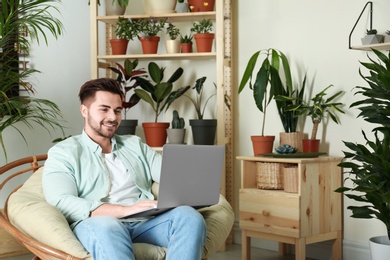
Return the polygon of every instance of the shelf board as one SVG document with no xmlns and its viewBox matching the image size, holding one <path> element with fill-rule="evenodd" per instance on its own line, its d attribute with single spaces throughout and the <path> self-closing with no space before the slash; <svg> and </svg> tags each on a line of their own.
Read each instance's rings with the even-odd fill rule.
<svg viewBox="0 0 390 260">
<path fill-rule="evenodd" d="M 390 48 L 390 42 L 386 42 L 386 43 L 373 44 L 369 45 L 353 46 L 351 46 L 351 49 L 358 50 L 365 50 L 370 51 L 371 49 L 382 50 L 389 50 Z"/>
<path fill-rule="evenodd" d="M 138 15 L 124 15 L 120 17 L 136 19 L 149 18 L 151 17 L 156 18 L 168 18 L 168 22 L 182 22 L 195 21 L 201 19 L 208 19 L 215 20 L 216 18 L 216 12 L 215 11 L 211 12 L 198 12 L 190 13 L 192 12 L 186 13 L 174 13 L 156 14 L 150 15 L 146 14 Z M 116 23 L 118 19 L 119 16 L 98 16 L 96 20 L 107 23 Z"/>
<path fill-rule="evenodd" d="M 190 59 L 188 60 L 201 59 L 215 59 L 216 57 L 216 53 L 214 52 L 208 52 L 200 53 L 197 52 L 193 53 L 187 53 L 165 54 L 135 54 L 127 55 L 129 54 L 123 55 L 100 55 L 96 58 L 108 61 L 122 61 L 125 59 L 129 59 L 150 60 L 183 60 Z"/>
</svg>

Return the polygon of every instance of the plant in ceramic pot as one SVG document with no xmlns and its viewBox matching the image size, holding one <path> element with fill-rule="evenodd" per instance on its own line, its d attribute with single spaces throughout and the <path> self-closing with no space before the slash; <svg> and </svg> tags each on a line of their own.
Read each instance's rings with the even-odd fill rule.
<svg viewBox="0 0 390 260">
<path fill-rule="evenodd" d="M 158 45 L 161 37 L 157 35 L 164 29 L 167 18 L 157 19 L 152 17 L 150 18 L 146 18 L 138 19 L 133 21 L 137 27 L 138 37 L 142 44 L 143 54 L 153 54 L 157 53 L 158 49 Z"/>
<path fill-rule="evenodd" d="M 63 33 L 63 25 L 61 21 L 57 19 L 55 13 L 60 13 L 56 6 L 60 2 L 56 0 L 48 0 L 46 1 L 2 1 L 0 16 L 0 94 L 0 144 L 6 161 L 7 159 L 7 152 L 5 140 L 8 134 L 4 138 L 5 130 L 11 130 L 20 135 L 27 145 L 28 141 L 23 133 L 27 129 L 33 130 L 38 126 L 42 127 L 50 133 L 59 130 L 64 134 L 63 127 L 64 123 L 60 108 L 53 102 L 46 99 L 32 97 L 36 91 L 34 85 L 29 80 L 33 78 L 40 71 L 34 68 L 30 68 L 20 69 L 19 52 L 29 53 L 31 43 L 35 41 L 39 44 L 43 41 L 48 44 L 48 39 L 52 36 L 56 39 Z M 27 37 L 20 33 L 21 27 L 26 33 Z"/>
<path fill-rule="evenodd" d="M 193 36 L 191 35 L 186 35 L 184 36 L 180 35 L 181 52 L 184 53 L 192 53 L 192 44 Z"/>
<path fill-rule="evenodd" d="M 143 0 L 144 9 L 144 13 L 149 15 L 160 14 L 174 13 L 175 11 L 176 1 L 178 0 Z"/>
<path fill-rule="evenodd" d="M 166 41 L 166 49 L 167 53 L 179 53 L 180 51 L 180 38 L 179 40 L 180 33 L 180 29 L 175 26 L 174 24 L 170 23 L 169 23 L 166 29 L 166 32 L 168 36 L 168 38 Z"/>
<path fill-rule="evenodd" d="M 180 117 L 178 112 L 177 110 L 173 110 L 173 115 L 171 124 L 171 128 L 167 129 L 167 132 L 169 143 L 176 144 L 183 144 L 184 142 L 186 129 L 183 127 L 185 127 L 185 123 L 184 118 Z"/>
<path fill-rule="evenodd" d="M 116 133 L 119 134 L 135 134 L 136 127 L 139 121 L 135 119 L 127 119 L 127 112 L 139 102 L 140 98 L 137 94 L 135 94 L 134 90 L 138 85 L 137 78 L 141 77 L 145 77 L 147 74 L 145 70 L 141 69 L 137 69 L 138 63 L 138 59 L 131 61 L 130 59 L 126 59 L 122 65 L 116 62 L 117 68 L 113 67 L 107 67 L 112 71 L 117 74 L 117 81 L 121 84 L 123 91 L 125 94 L 125 100 L 122 101 L 122 105 L 124 109 L 124 119 L 122 119 L 121 123 Z M 128 100 L 126 100 L 130 93 L 131 94 Z"/>
<path fill-rule="evenodd" d="M 390 84 L 388 84 L 390 77 L 390 53 L 386 54 L 376 50 L 372 50 L 378 59 L 373 59 L 369 57 L 369 62 L 360 62 L 363 67 L 368 70 L 367 75 L 364 75 L 359 68 L 359 73 L 368 86 L 358 86 L 355 94 L 363 96 L 360 100 L 354 102 L 350 107 L 358 108 L 360 112 L 357 116 L 362 118 L 373 126 L 373 131 L 374 137 L 370 138 L 364 131 L 361 131 L 365 141 L 360 143 L 344 141 L 344 143 L 349 150 L 344 152 L 344 161 L 338 165 L 350 176 L 346 178 L 350 184 L 335 190 L 343 193 L 350 199 L 359 203 L 346 208 L 352 211 L 352 218 L 370 219 L 374 218 L 379 220 L 383 223 L 386 230 L 383 240 L 387 240 L 387 244 L 390 244 L 390 199 L 389 195 L 390 185 L 390 174 L 389 170 L 390 152 Z M 377 252 L 371 248 L 383 237 L 375 237 L 370 239 L 371 255 L 373 260 L 380 259 L 387 259 L 389 252 L 381 258 L 375 258 Z"/>
<path fill-rule="evenodd" d="M 188 0 L 189 8 L 191 12 L 209 12 L 214 10 L 215 2 L 215 0 Z"/>
<path fill-rule="evenodd" d="M 213 27 L 213 22 L 209 19 L 203 19 L 197 22 L 194 22 L 191 28 L 191 32 L 194 32 L 194 38 L 196 42 L 197 52 L 211 52 L 212 48 L 213 42 L 215 35 L 216 34 L 212 33 Z"/>
<path fill-rule="evenodd" d="M 126 18 L 122 17 L 118 17 L 117 23 L 115 24 L 114 25 L 116 38 L 114 39 L 110 39 L 110 43 L 112 50 L 112 54 L 115 55 L 119 55 L 126 54 L 129 41 L 134 39 L 133 38 L 137 35 L 137 29 L 131 19 Z"/>
<path fill-rule="evenodd" d="M 141 88 L 135 89 L 135 93 L 144 101 L 151 106 L 155 114 L 155 119 L 153 123 L 143 123 L 143 127 L 145 132 L 145 136 L 147 144 L 153 147 L 160 147 L 165 144 L 167 136 L 166 130 L 169 126 L 169 123 L 158 123 L 158 117 L 164 110 L 166 111 L 173 102 L 184 94 L 191 86 L 181 87 L 176 90 L 173 90 L 173 83 L 179 79 L 183 73 L 183 68 L 178 68 L 167 81 L 163 81 L 164 77 L 165 67 L 160 67 L 154 62 L 150 62 L 148 65 L 148 73 L 154 84 L 148 80 L 142 77 L 138 77 L 136 81 Z M 151 125 L 153 129 L 162 130 L 162 139 L 153 141 L 152 139 L 157 134 L 146 128 Z"/>
<path fill-rule="evenodd" d="M 184 0 L 177 0 L 176 7 L 176 9 L 175 9 L 177 13 L 187 13 L 189 10 L 188 3 L 185 3 Z"/>
<path fill-rule="evenodd" d="M 108 16 L 113 15 L 122 15 L 125 13 L 126 9 L 126 8 L 129 4 L 129 0 L 105 0 L 106 15 Z"/>
<path fill-rule="evenodd" d="M 204 76 L 196 80 L 194 87 L 191 89 L 195 90 L 195 96 L 183 95 L 190 100 L 194 107 L 196 112 L 197 119 L 191 119 L 190 123 L 192 130 L 194 144 L 206 145 L 210 145 L 214 144 L 216 132 L 217 123 L 217 119 L 204 119 L 204 115 L 206 107 L 208 103 L 216 94 L 215 92 L 208 97 L 204 97 L 204 82 L 206 81 L 207 77 Z"/>
<path fill-rule="evenodd" d="M 309 102 L 303 101 L 299 104 L 291 105 L 288 109 L 296 112 L 296 116 L 306 115 L 310 117 L 313 124 L 313 126 L 311 134 L 310 139 L 303 139 L 303 152 L 318 152 L 320 140 L 317 137 L 318 126 L 328 114 L 331 120 L 338 124 L 339 120 L 336 114 L 337 112 L 344 113 L 344 112 L 341 108 L 344 104 L 340 102 L 332 102 L 339 98 L 343 93 L 343 91 L 339 91 L 328 98 L 326 98 L 326 91 L 334 85 L 330 85 L 318 93 L 310 100 L 311 104 Z"/>
<path fill-rule="evenodd" d="M 384 39 L 384 36 L 382 35 L 377 34 L 377 30 L 375 29 L 369 29 L 371 30 L 366 30 L 366 34 L 361 40 L 363 45 L 367 45 L 374 44 L 382 43 Z"/>
<path fill-rule="evenodd" d="M 275 137 L 274 135 L 264 135 L 267 111 L 267 107 L 276 94 L 275 90 L 279 85 L 279 88 L 283 87 L 280 78 L 278 68 L 274 63 L 279 62 L 279 57 L 275 58 L 275 49 L 263 49 L 254 53 L 249 60 L 240 82 L 238 91 L 240 94 L 248 83 L 249 89 L 253 91 L 253 96 L 257 109 L 263 113 L 263 117 L 261 129 L 261 135 L 253 135 L 251 138 L 255 155 L 273 152 L 273 144 Z M 254 79 L 253 75 L 254 70 L 260 55 L 264 57 Z"/>
</svg>

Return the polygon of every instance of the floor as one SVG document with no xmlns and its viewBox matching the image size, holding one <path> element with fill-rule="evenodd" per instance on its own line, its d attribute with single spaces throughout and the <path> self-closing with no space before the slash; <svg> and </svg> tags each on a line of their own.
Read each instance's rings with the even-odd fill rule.
<svg viewBox="0 0 390 260">
<path fill-rule="evenodd" d="M 292 255 L 286 256 L 279 256 L 277 252 L 256 248 L 252 248 L 251 260 L 259 259 L 264 260 L 292 260 L 296 258 Z M 208 258 L 208 260 L 234 260 L 241 259 L 241 246 L 239 245 L 230 245 L 227 247 L 227 251 L 223 252 L 219 252 Z M 12 257 L 6 258 L 1 259 L 3 260 L 30 260 L 34 257 L 31 255 L 26 255 L 22 256 Z"/>
</svg>

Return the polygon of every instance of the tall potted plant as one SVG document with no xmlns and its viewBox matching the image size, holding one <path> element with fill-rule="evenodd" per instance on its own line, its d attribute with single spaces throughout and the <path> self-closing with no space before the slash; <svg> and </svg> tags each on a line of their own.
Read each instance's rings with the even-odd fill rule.
<svg viewBox="0 0 390 260">
<path fill-rule="evenodd" d="M 258 110 L 263 113 L 263 117 L 261 131 L 261 136 L 257 135 L 251 136 L 253 146 L 253 150 L 255 155 L 273 152 L 273 144 L 275 137 L 274 135 L 264 135 L 267 107 L 276 94 L 277 85 L 279 85 L 279 89 L 283 87 L 280 78 L 278 68 L 274 63 L 279 62 L 279 57 L 275 57 L 275 51 L 272 49 L 264 49 L 256 52 L 252 55 L 248 62 L 240 83 L 238 92 L 241 93 L 247 84 L 248 84 L 249 89 L 253 91 L 253 97 Z M 254 70 L 260 54 L 264 55 L 264 58 L 259 69 L 256 74 L 256 78 L 253 77 Z"/>
<path fill-rule="evenodd" d="M 191 86 L 181 87 L 176 90 L 173 90 L 173 83 L 179 79 L 183 73 L 183 68 L 178 68 L 167 81 L 163 81 L 164 75 L 165 67 L 160 67 L 154 62 L 150 62 L 148 65 L 148 72 L 154 84 L 145 78 L 139 77 L 135 80 L 141 88 L 135 89 L 135 93 L 144 101 L 149 104 L 155 113 L 155 118 L 154 122 L 145 122 L 142 124 L 145 132 L 145 136 L 147 144 L 153 147 L 162 147 L 166 142 L 167 135 L 166 130 L 169 126 L 169 122 L 158 122 L 158 117 L 163 111 L 168 109 L 171 104 L 188 90 Z M 162 138 L 155 139 L 158 135 Z"/>
<path fill-rule="evenodd" d="M 63 132 L 62 121 L 62 116 L 59 107 L 53 102 L 46 99 L 41 99 L 32 97 L 35 91 L 34 87 L 28 80 L 39 70 L 28 68 L 24 70 L 19 70 L 19 51 L 29 53 L 30 43 L 34 40 L 39 44 L 43 39 L 47 45 L 48 43 L 47 39 L 49 34 L 57 38 L 62 34 L 63 26 L 60 20 L 54 17 L 53 12 L 59 12 L 57 5 L 60 1 L 56 0 L 26 1 L 12 0 L 1 0 L 0 23 L 0 97 L 0 143 L 6 159 L 7 159 L 7 153 L 3 134 L 5 129 L 12 127 L 20 134 L 25 142 L 27 142 L 20 128 L 20 124 L 24 125 L 31 129 L 34 128 L 33 122 L 49 131 L 59 129 Z M 19 33 L 22 28 L 26 31 L 28 36 L 26 37 Z M 18 94 L 21 87 L 25 91 L 23 96 Z"/>
<path fill-rule="evenodd" d="M 113 67 L 107 67 L 112 71 L 117 74 L 117 81 L 121 84 L 123 91 L 125 94 L 125 99 L 121 102 L 124 109 L 124 116 L 119 127 L 116 132 L 118 134 L 130 134 L 134 135 L 138 124 L 138 120 L 134 119 L 127 119 L 127 112 L 139 102 L 140 98 L 136 93 L 135 95 L 134 89 L 138 86 L 138 82 L 135 80 L 139 77 L 144 77 L 147 75 L 145 70 L 141 69 L 137 69 L 138 63 L 138 58 L 133 61 L 129 59 L 125 59 L 123 66 L 116 62 L 117 68 Z M 126 100 L 129 94 L 131 94 L 128 100 Z"/>
<path fill-rule="evenodd" d="M 144 18 L 140 19 L 132 21 L 136 24 L 136 26 L 139 40 L 141 41 L 143 53 L 146 54 L 156 54 L 158 50 L 158 45 L 160 40 L 160 36 L 158 36 L 158 32 L 159 34 L 163 29 L 165 25 L 167 19 Z"/>
<path fill-rule="evenodd" d="M 213 22 L 209 19 L 203 19 L 197 22 L 194 22 L 191 28 L 191 32 L 194 32 L 194 38 L 196 43 L 197 51 L 198 52 L 211 52 L 212 48 L 213 42 L 215 35 L 216 34 L 212 33 L 213 27 Z"/>
<path fill-rule="evenodd" d="M 358 108 L 360 112 L 357 116 L 362 118 L 367 122 L 373 125 L 374 139 L 369 138 L 363 130 L 362 134 L 365 141 L 364 143 L 343 142 L 350 151 L 344 151 L 344 158 L 343 162 L 339 164 L 349 175 L 347 178 L 353 185 L 341 187 L 335 191 L 343 193 L 350 199 L 357 201 L 359 205 L 353 205 L 346 207 L 353 212 L 351 217 L 356 218 L 369 219 L 374 218 L 379 220 L 384 224 L 386 231 L 384 237 L 375 237 L 370 239 L 371 255 L 371 259 L 388 259 L 389 251 L 381 258 L 376 258 L 378 252 L 373 250 L 373 246 L 388 247 L 383 245 L 377 245 L 380 240 L 387 240 L 387 244 L 390 244 L 390 199 L 389 195 L 390 187 L 390 173 L 389 169 L 390 159 L 390 86 L 389 82 L 390 76 L 390 53 L 385 54 L 373 49 L 374 54 L 378 57 L 378 61 L 368 57 L 370 62 L 361 62 L 361 65 L 368 70 L 368 74 L 364 76 L 360 69 L 359 74 L 366 82 L 368 86 L 358 86 L 356 94 L 362 95 L 362 99 L 355 102 L 349 106 Z"/>
<path fill-rule="evenodd" d="M 197 79 L 193 88 L 197 92 L 195 97 L 187 95 L 183 95 L 190 100 L 194 107 L 197 115 L 197 119 L 192 119 L 189 121 L 192 131 L 193 138 L 194 144 L 201 145 L 213 145 L 215 140 L 216 131 L 217 125 L 217 119 L 203 119 L 204 115 L 205 109 L 208 103 L 212 97 L 216 95 L 216 93 L 214 93 L 208 97 L 204 99 L 203 90 L 204 83 L 208 77 L 202 77 Z"/>
<path fill-rule="evenodd" d="M 134 39 L 133 38 L 137 35 L 137 29 L 131 19 L 126 18 L 122 17 L 118 17 L 117 23 L 114 25 L 116 38 L 112 39 L 110 39 L 110 43 L 112 50 L 112 54 L 115 55 L 121 55 L 126 54 L 129 41 Z"/>
</svg>

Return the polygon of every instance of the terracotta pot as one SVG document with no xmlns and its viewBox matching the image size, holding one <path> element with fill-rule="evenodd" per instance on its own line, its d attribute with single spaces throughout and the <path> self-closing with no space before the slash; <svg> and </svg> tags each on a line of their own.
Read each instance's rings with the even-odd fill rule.
<svg viewBox="0 0 390 260">
<path fill-rule="evenodd" d="M 141 37 L 140 40 L 142 44 L 142 46 L 143 54 L 156 54 L 158 49 L 158 45 L 160 40 L 160 37 L 158 36 L 150 36 L 146 37 Z"/>
<path fill-rule="evenodd" d="M 189 8 L 191 12 L 203 12 L 214 11 L 215 0 L 188 0 L 188 2 Z"/>
<path fill-rule="evenodd" d="M 204 34 L 196 34 L 195 33 L 194 38 L 196 41 L 197 52 L 211 52 L 213 44 L 214 37 L 214 33 L 208 33 Z"/>
<path fill-rule="evenodd" d="M 303 144 L 303 152 L 319 152 L 319 148 L 320 140 L 318 139 L 304 139 L 302 140 Z"/>
<path fill-rule="evenodd" d="M 192 53 L 192 43 L 181 43 L 181 53 Z"/>
<path fill-rule="evenodd" d="M 146 123 L 142 123 L 142 124 L 144 131 L 146 142 L 149 146 L 154 147 L 161 147 L 166 143 L 167 137 L 167 130 L 171 124 L 167 122 L 153 123 L 144 122 Z"/>
<path fill-rule="evenodd" d="M 293 146 L 291 147 L 297 148 L 297 152 L 301 152 L 303 151 L 302 142 L 304 134 L 301 132 L 292 132 L 288 133 L 284 132 L 280 132 L 280 141 L 279 145 L 287 144 Z"/>
<path fill-rule="evenodd" d="M 254 155 L 260 155 L 266 153 L 271 153 L 273 150 L 273 145 L 275 138 L 275 136 L 251 136 L 252 143 L 253 147 Z"/>
<path fill-rule="evenodd" d="M 129 40 L 123 39 L 110 39 L 110 43 L 113 55 L 121 55 L 126 54 L 127 50 L 127 48 Z"/>
</svg>

